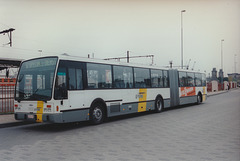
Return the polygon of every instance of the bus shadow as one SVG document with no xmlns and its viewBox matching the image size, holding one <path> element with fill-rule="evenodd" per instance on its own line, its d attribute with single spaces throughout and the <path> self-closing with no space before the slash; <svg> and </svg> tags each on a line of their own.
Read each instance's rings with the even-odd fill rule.
<svg viewBox="0 0 240 161">
<path fill-rule="evenodd" d="M 24 129 L 33 131 L 44 132 L 61 132 L 84 128 L 86 127 L 101 126 L 102 124 L 100 125 L 92 125 L 90 121 L 83 121 L 83 122 L 65 123 L 60 124 L 52 123 L 46 123 L 34 124 L 31 126 L 24 127 Z M 106 119 L 106 120 L 103 124 L 106 124 L 123 120 L 127 120 L 130 119 L 144 116 L 153 114 L 157 114 L 156 113 L 155 111 L 145 111 L 147 112 L 136 113 L 123 115 L 111 117 Z M 163 110 L 163 115 L 165 112 L 169 112 L 182 109 L 185 108 L 197 106 L 200 106 L 201 104 L 200 105 L 192 104 L 187 104 L 189 105 L 185 105 L 168 108 Z"/>
<path fill-rule="evenodd" d="M 193 103 L 191 104 L 181 105 L 168 108 L 164 109 L 164 112 L 175 110 L 178 110 L 190 107 L 194 107 L 202 105 L 200 104 Z"/>
<path fill-rule="evenodd" d="M 155 114 L 159 114 L 157 113 L 156 112 L 152 110 L 153 111 L 149 111 L 137 113 L 129 114 L 117 116 L 111 117 L 106 119 L 108 120 L 104 123 L 109 123 L 111 122 L 123 120 L 135 118 L 147 115 Z M 182 109 L 190 107 L 194 107 L 193 108 L 197 106 L 199 106 L 202 104 L 197 105 L 196 103 L 192 103 L 194 104 L 190 104 L 184 105 L 176 106 L 164 109 L 161 113 L 169 112 Z"/>
<path fill-rule="evenodd" d="M 154 113 L 151 111 L 148 112 L 138 113 L 122 115 L 108 118 L 103 122 L 105 123 L 98 125 L 94 125 L 89 121 L 78 122 L 70 123 L 64 123 L 60 124 L 52 123 L 36 123 L 29 126 L 26 126 L 22 128 L 22 129 L 30 131 L 43 132 L 50 132 L 54 133 L 68 131 L 76 129 L 80 129 L 88 127 L 90 128 L 96 126 L 100 127 L 102 125 L 114 122 L 133 118 L 138 117 L 140 117 L 144 115 L 148 115 L 150 113 Z"/>
<path fill-rule="evenodd" d="M 92 124 L 88 121 L 84 121 L 84 122 L 65 123 L 60 124 L 54 123 L 39 123 L 38 125 L 38 123 L 31 126 L 24 127 L 25 131 L 26 130 L 41 132 L 61 132 L 73 130 L 75 129 L 87 127 L 91 125 Z"/>
</svg>

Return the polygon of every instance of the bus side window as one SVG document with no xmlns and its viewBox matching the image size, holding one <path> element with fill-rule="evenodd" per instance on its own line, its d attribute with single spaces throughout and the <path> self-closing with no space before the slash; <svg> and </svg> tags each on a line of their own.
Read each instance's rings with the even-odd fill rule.
<svg viewBox="0 0 240 161">
<path fill-rule="evenodd" d="M 83 80 L 82 73 L 82 69 L 76 69 L 76 73 L 77 85 L 77 89 L 83 89 Z"/>
<path fill-rule="evenodd" d="M 66 68 L 60 67 L 59 66 L 59 70 L 58 68 L 56 79 L 55 86 L 54 98 L 57 99 L 62 99 L 67 98 L 67 92 L 66 79 L 67 81 L 66 76 Z"/>
<path fill-rule="evenodd" d="M 195 73 L 195 85 L 198 86 L 202 86 L 202 75 L 198 73 Z"/>
<path fill-rule="evenodd" d="M 202 86 L 206 86 L 206 75 L 205 74 L 201 74 L 202 76 Z"/>
<path fill-rule="evenodd" d="M 113 66 L 113 71 L 114 75 L 113 73 L 114 81 L 113 88 L 132 88 L 133 86 L 133 72 L 131 67 L 117 66 Z"/>
<path fill-rule="evenodd" d="M 192 87 L 195 86 L 194 79 L 194 73 L 192 73 L 188 72 L 187 75 L 187 85 L 188 87 Z"/>
<path fill-rule="evenodd" d="M 187 79 L 186 72 L 179 72 L 179 85 L 180 87 L 184 87 L 187 86 Z"/>
<path fill-rule="evenodd" d="M 163 71 L 164 76 L 163 77 L 164 87 L 169 87 L 169 82 L 168 71 Z"/>
<path fill-rule="evenodd" d="M 135 88 L 147 88 L 151 87 L 150 72 L 150 70 L 149 69 L 141 68 L 134 68 L 134 72 L 135 84 Z"/>
<path fill-rule="evenodd" d="M 69 68 L 68 72 L 69 74 L 69 90 L 79 90 L 83 89 L 83 82 L 82 73 L 82 69 L 74 68 Z"/>
<path fill-rule="evenodd" d="M 112 88 L 112 76 L 111 65 L 99 64 L 91 63 L 87 63 L 87 77 L 88 87 L 89 89 L 94 88 L 104 89 L 107 88 Z"/>
<path fill-rule="evenodd" d="M 163 75 L 162 70 L 152 69 L 151 70 L 151 79 L 152 87 L 156 88 L 157 87 L 163 87 Z"/>
<path fill-rule="evenodd" d="M 68 69 L 69 79 L 69 90 L 75 90 L 76 88 L 76 73 L 75 68 L 70 68 Z"/>
</svg>

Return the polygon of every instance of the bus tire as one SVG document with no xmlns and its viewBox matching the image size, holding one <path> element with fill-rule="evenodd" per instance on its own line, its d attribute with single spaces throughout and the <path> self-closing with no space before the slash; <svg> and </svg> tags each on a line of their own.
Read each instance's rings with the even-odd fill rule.
<svg viewBox="0 0 240 161">
<path fill-rule="evenodd" d="M 157 97 L 155 101 L 155 111 L 158 113 L 162 112 L 164 107 L 163 106 L 163 99 L 161 97 Z"/>
<path fill-rule="evenodd" d="M 91 108 L 90 111 L 90 119 L 92 124 L 96 125 L 100 124 L 104 121 L 105 117 L 105 113 L 103 104 L 98 102 L 96 103 L 94 103 Z"/>
<path fill-rule="evenodd" d="M 197 104 L 200 104 L 202 101 L 202 95 L 199 93 L 198 92 L 197 99 Z"/>
</svg>

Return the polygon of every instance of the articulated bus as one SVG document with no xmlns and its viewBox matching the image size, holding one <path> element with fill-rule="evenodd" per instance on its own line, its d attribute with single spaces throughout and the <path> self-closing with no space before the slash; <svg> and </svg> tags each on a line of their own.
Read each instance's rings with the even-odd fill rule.
<svg viewBox="0 0 240 161">
<path fill-rule="evenodd" d="M 94 124 L 99 124 L 103 122 L 105 118 L 110 117 L 127 114 L 140 112 L 151 111 L 161 112 L 165 108 L 187 104 L 195 103 L 199 104 L 207 99 L 206 77 L 204 73 L 197 72 L 186 70 L 171 69 L 167 68 L 166 69 L 153 66 L 140 65 L 136 65 L 128 63 L 116 62 L 86 58 L 82 58 L 66 56 L 53 56 L 51 57 L 43 57 L 27 60 L 22 62 L 19 71 L 16 83 L 14 108 L 16 120 L 22 120 L 38 122 L 64 123 L 73 122 L 78 122 L 86 120 L 90 120 Z"/>
</svg>

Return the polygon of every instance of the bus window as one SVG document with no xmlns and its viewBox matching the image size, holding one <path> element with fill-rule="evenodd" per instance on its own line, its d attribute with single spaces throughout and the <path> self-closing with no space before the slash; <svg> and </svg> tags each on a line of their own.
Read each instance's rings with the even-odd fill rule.
<svg viewBox="0 0 240 161">
<path fill-rule="evenodd" d="M 163 75 L 162 70 L 156 70 L 152 69 L 151 72 L 151 79 L 152 87 L 163 87 Z"/>
<path fill-rule="evenodd" d="M 112 88 L 112 78 L 111 65 L 96 64 L 92 63 L 87 63 L 87 72 L 88 88 Z"/>
<path fill-rule="evenodd" d="M 76 73 L 77 87 L 78 91 L 79 89 L 83 89 L 83 80 L 82 73 L 82 69 L 76 69 Z"/>
<path fill-rule="evenodd" d="M 69 90 L 78 90 L 83 89 L 82 73 L 82 70 L 77 68 L 69 68 Z"/>
<path fill-rule="evenodd" d="M 194 73 L 189 73 L 188 71 L 187 76 L 187 86 L 191 87 L 195 86 L 194 79 Z"/>
<path fill-rule="evenodd" d="M 73 90 L 77 89 L 76 86 L 77 88 L 76 81 L 76 73 L 75 68 L 70 68 L 68 69 L 69 79 L 69 90 Z"/>
<path fill-rule="evenodd" d="M 24 92 L 24 93 L 28 93 L 28 95 L 33 93 L 33 85 L 34 87 L 33 79 L 33 75 L 32 75 L 28 74 L 30 75 L 26 75 L 24 81 L 25 79 Z"/>
<path fill-rule="evenodd" d="M 151 86 L 150 77 L 150 73 L 149 69 L 138 68 L 134 68 L 134 72 L 135 84 L 135 88 L 146 88 Z"/>
<path fill-rule="evenodd" d="M 187 86 L 187 81 L 186 72 L 179 72 L 179 85 L 180 87 L 184 87 Z"/>
<path fill-rule="evenodd" d="M 195 73 L 195 85 L 198 86 L 202 86 L 202 75 L 199 73 Z"/>
<path fill-rule="evenodd" d="M 202 86 L 206 86 L 206 75 L 205 74 L 201 74 L 202 76 Z"/>
<path fill-rule="evenodd" d="M 132 88 L 133 86 L 133 72 L 132 67 L 115 66 L 113 66 L 113 70 L 114 82 L 113 87 L 116 88 Z"/>
<path fill-rule="evenodd" d="M 164 87 L 169 87 L 169 82 L 168 71 L 163 71 L 163 79 Z"/>
<path fill-rule="evenodd" d="M 56 78 L 55 87 L 54 98 L 57 99 L 62 99 L 67 98 L 67 86 L 66 79 L 67 81 L 66 76 L 66 68 L 62 67 L 58 67 L 60 68 L 58 69 Z"/>
<path fill-rule="evenodd" d="M 45 75 L 39 75 L 38 73 L 37 78 L 37 89 L 46 89 L 45 84 Z"/>
</svg>

